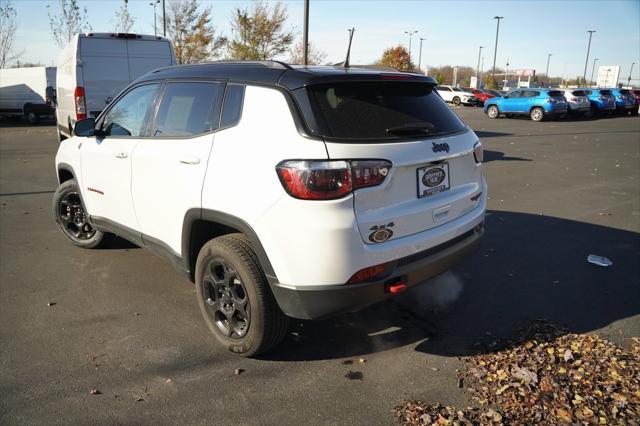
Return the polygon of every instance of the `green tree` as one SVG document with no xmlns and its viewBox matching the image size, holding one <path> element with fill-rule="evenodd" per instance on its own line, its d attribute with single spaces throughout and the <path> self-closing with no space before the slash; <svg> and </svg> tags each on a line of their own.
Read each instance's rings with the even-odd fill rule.
<svg viewBox="0 0 640 426">
<path fill-rule="evenodd" d="M 135 23 L 135 18 L 132 17 L 128 10 L 128 0 L 124 0 L 124 1 L 121 7 L 115 14 L 116 19 L 115 26 L 115 32 L 120 32 L 127 33 L 131 32 L 132 28 Z"/>
<path fill-rule="evenodd" d="M 56 14 L 52 16 L 50 11 L 48 12 L 51 34 L 54 40 L 59 47 L 63 47 L 70 42 L 74 35 L 92 30 L 92 26 L 88 23 L 88 19 L 86 7 L 82 9 L 77 5 L 77 0 L 59 0 L 60 9 L 60 14 Z"/>
<path fill-rule="evenodd" d="M 236 9 L 232 18 L 231 23 L 234 38 L 230 44 L 229 51 L 231 59 L 246 60 L 267 60 L 287 52 L 294 39 L 295 33 L 284 29 L 288 15 L 286 6 L 278 1 L 272 8 L 260 0 L 255 0 L 251 8 Z"/>
<path fill-rule="evenodd" d="M 439 85 L 443 84 L 445 80 L 445 76 L 441 73 L 437 73 L 436 76 L 436 80 Z"/>
<path fill-rule="evenodd" d="M 411 61 L 410 56 L 408 52 L 403 46 L 399 45 L 399 46 L 389 48 L 384 51 L 382 56 L 380 60 L 378 61 L 378 65 L 388 66 L 396 69 L 400 71 L 413 71 L 415 68 L 414 64 Z"/>
<path fill-rule="evenodd" d="M 15 52 L 13 49 L 13 43 L 15 38 L 17 13 L 9 0 L 8 0 L 1 4 L 0 5 L 0 68 L 4 68 L 11 62 L 20 58 L 23 52 Z"/>
<path fill-rule="evenodd" d="M 167 16 L 167 33 L 173 43 L 177 62 L 181 64 L 196 63 L 214 59 L 220 56 L 224 47 L 227 43 L 227 39 L 216 34 L 216 29 L 211 23 L 212 7 L 207 7 L 201 10 L 198 0 L 173 0 L 169 5 Z"/>
</svg>

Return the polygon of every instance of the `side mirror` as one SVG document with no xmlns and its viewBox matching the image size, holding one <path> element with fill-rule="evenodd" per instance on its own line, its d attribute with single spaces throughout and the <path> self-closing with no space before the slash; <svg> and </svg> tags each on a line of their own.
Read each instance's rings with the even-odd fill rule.
<svg viewBox="0 0 640 426">
<path fill-rule="evenodd" d="M 91 117 L 77 121 L 74 126 L 74 134 L 78 136 L 84 137 L 88 137 L 95 136 L 95 118 Z"/>
</svg>

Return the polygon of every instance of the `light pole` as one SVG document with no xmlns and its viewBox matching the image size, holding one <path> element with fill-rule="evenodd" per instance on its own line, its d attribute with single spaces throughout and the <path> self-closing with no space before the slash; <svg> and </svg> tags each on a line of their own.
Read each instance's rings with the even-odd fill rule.
<svg viewBox="0 0 640 426">
<path fill-rule="evenodd" d="M 628 81 L 628 87 L 631 87 L 630 83 L 632 75 L 633 66 L 635 65 L 635 62 L 632 62 L 629 74 Z"/>
<path fill-rule="evenodd" d="M 584 70 L 583 79 L 586 83 L 586 76 L 587 68 L 589 57 L 592 34 L 596 32 L 595 30 L 588 30 L 589 36 L 588 46 L 586 58 L 585 62 L 585 66 Z"/>
<path fill-rule="evenodd" d="M 156 1 L 149 3 L 149 5 L 153 6 L 154 14 L 154 35 L 157 36 L 157 26 L 156 9 L 156 5 L 160 3 L 160 0 L 156 0 Z"/>
<path fill-rule="evenodd" d="M 598 59 L 599 58 L 594 58 L 592 69 L 591 77 L 590 78 L 590 82 L 593 82 L 593 78 L 595 67 L 596 62 Z"/>
<path fill-rule="evenodd" d="M 404 33 L 409 35 L 410 40 L 409 41 L 409 59 L 411 62 L 411 48 L 412 38 L 413 34 L 419 33 L 418 32 L 417 30 L 413 30 L 411 31 L 405 31 Z"/>
<path fill-rule="evenodd" d="M 476 73 L 476 80 L 477 88 L 480 88 L 479 72 L 481 55 L 482 49 L 485 47 L 483 46 L 479 46 L 478 63 L 477 62 Z"/>
<path fill-rule="evenodd" d="M 422 49 L 423 41 L 427 39 L 425 38 L 420 38 L 419 57 L 418 70 L 421 70 L 421 63 Z"/>
<path fill-rule="evenodd" d="M 495 86 L 495 70 L 497 53 L 497 49 L 499 32 L 499 28 L 500 20 L 505 18 L 500 16 L 495 16 L 494 19 L 496 19 L 497 23 L 496 35 L 494 51 L 494 55 L 492 73 L 492 77 L 493 83 Z"/>
<path fill-rule="evenodd" d="M 304 18 L 303 41 L 303 62 L 305 66 L 308 65 L 308 46 L 309 48 L 308 39 L 309 13 L 309 0 L 304 0 Z"/>
<path fill-rule="evenodd" d="M 547 79 L 547 86 L 548 88 L 550 83 L 549 73 L 548 75 L 550 59 L 552 55 L 552 53 L 549 53 L 547 62 L 545 75 Z"/>
</svg>

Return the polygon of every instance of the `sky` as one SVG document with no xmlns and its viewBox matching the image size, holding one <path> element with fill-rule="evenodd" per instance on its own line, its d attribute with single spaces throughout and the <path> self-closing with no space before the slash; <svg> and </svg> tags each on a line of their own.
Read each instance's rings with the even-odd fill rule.
<svg viewBox="0 0 640 426">
<path fill-rule="evenodd" d="M 640 84 L 640 0 L 447 0 L 310 0 L 309 40 L 327 54 L 326 62 L 343 62 L 346 52 L 349 28 L 356 27 L 350 62 L 357 64 L 368 64 L 377 60 L 385 49 L 400 44 L 409 47 L 409 36 L 404 32 L 419 31 L 412 37 L 412 59 L 417 63 L 419 55 L 419 37 L 424 38 L 422 50 L 422 66 L 459 65 L 477 67 L 479 46 L 486 46 L 482 51 L 484 69 L 490 69 L 493 62 L 496 31 L 496 15 L 501 16 L 496 65 L 503 68 L 509 61 L 509 69 L 532 68 L 543 74 L 551 52 L 549 73 L 553 76 L 573 78 L 584 73 L 589 30 L 594 30 L 587 73 L 589 78 L 594 58 L 598 58 L 597 65 L 621 65 L 621 79 L 628 77 L 631 63 L 635 62 L 631 84 Z M 15 43 L 17 50 L 25 49 L 22 61 L 54 65 L 59 49 L 51 38 L 48 14 L 59 11 L 59 0 L 10 0 L 19 14 Z M 80 7 L 87 7 L 89 22 L 95 32 L 112 32 L 116 13 L 124 0 L 79 0 Z M 234 9 L 249 6 L 250 1 L 234 0 L 200 0 L 201 4 L 213 7 L 213 25 L 228 38 L 233 36 L 229 22 Z M 153 8 L 148 0 L 129 0 L 129 11 L 135 19 L 134 32 L 153 34 Z M 303 0 L 286 0 L 289 16 L 288 25 L 297 31 L 300 38 L 303 26 Z"/>
</svg>

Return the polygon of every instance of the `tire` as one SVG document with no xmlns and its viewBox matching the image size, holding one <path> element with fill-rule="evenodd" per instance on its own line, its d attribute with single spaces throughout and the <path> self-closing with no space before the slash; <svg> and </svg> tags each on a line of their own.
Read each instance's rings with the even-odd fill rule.
<svg viewBox="0 0 640 426">
<path fill-rule="evenodd" d="M 497 119 L 499 116 L 499 110 L 497 106 L 495 105 L 490 105 L 487 110 L 487 114 L 489 118 L 493 119 Z"/>
<path fill-rule="evenodd" d="M 218 341 L 231 352 L 246 357 L 257 355 L 275 347 L 284 339 L 288 326 L 288 319 L 280 309 L 270 289 L 257 257 L 251 247 L 248 239 L 241 234 L 229 234 L 209 241 L 202 247 L 197 258 L 195 275 L 197 301 L 205 322 Z"/>
<path fill-rule="evenodd" d="M 530 112 L 530 119 L 535 122 L 541 122 L 544 118 L 544 111 L 542 108 L 538 107 L 534 107 Z"/>
<path fill-rule="evenodd" d="M 31 110 L 27 110 L 26 112 L 25 110 L 25 117 L 28 123 L 32 125 L 37 125 L 40 119 L 39 115 L 35 112 Z"/>
<path fill-rule="evenodd" d="M 461 104 L 461 99 L 457 96 L 453 98 L 452 103 L 456 106 L 460 106 Z"/>
<path fill-rule="evenodd" d="M 57 189 L 54 194 L 52 202 L 52 207 L 55 220 L 63 233 L 74 244 L 80 247 L 87 248 L 97 248 L 103 241 L 106 235 L 101 231 L 95 229 L 88 223 L 87 219 L 86 210 L 82 201 L 79 188 L 75 179 L 70 179 L 61 184 Z"/>
</svg>

